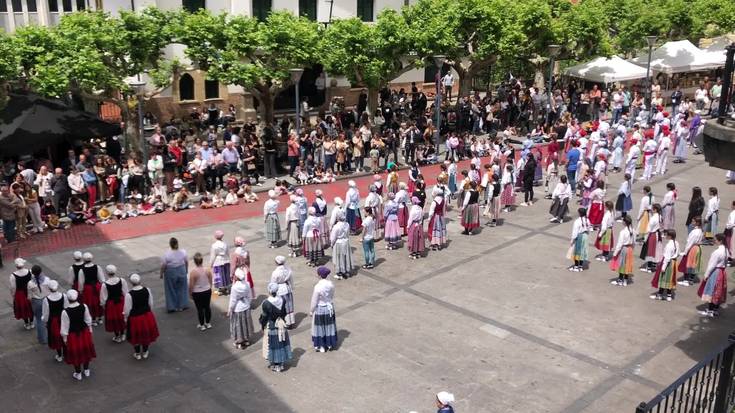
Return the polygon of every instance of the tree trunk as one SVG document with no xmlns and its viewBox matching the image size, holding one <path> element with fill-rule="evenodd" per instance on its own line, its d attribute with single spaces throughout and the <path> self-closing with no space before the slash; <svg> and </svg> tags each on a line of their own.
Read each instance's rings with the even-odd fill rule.
<svg viewBox="0 0 735 413">
<path fill-rule="evenodd" d="M 375 113 L 378 108 L 379 93 L 380 87 L 373 87 L 368 89 L 368 102 L 367 109 L 369 116 L 370 122 L 373 122 Z"/>
<path fill-rule="evenodd" d="M 257 86 L 254 91 L 253 96 L 259 101 L 258 110 L 258 114 L 260 118 L 260 124 L 264 126 L 274 124 L 274 104 L 273 95 L 270 88 L 266 86 Z"/>
</svg>

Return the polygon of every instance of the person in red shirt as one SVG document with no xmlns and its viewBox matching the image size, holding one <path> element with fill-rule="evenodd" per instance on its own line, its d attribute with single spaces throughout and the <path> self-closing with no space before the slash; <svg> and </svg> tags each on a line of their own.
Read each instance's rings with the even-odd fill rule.
<svg viewBox="0 0 735 413">
<path fill-rule="evenodd" d="M 288 148 L 288 152 L 287 152 L 289 163 L 289 175 L 293 178 L 299 160 L 300 146 L 296 133 L 292 132 L 289 136 L 287 144 Z"/>
</svg>

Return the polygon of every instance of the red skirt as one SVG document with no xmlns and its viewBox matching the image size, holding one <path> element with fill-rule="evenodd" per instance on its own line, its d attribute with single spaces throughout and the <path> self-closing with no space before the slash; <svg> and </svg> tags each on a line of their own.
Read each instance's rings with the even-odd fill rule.
<svg viewBox="0 0 735 413">
<path fill-rule="evenodd" d="M 84 284 L 81 296 L 82 299 L 80 301 L 88 307 L 90 314 L 93 319 L 99 318 L 103 316 L 103 310 L 100 304 L 100 293 L 101 285 L 99 282 L 93 285 L 88 284 Z"/>
<path fill-rule="evenodd" d="M 47 324 L 48 345 L 51 349 L 55 350 L 59 350 L 63 348 L 64 344 L 60 332 L 60 317 L 51 317 Z"/>
<path fill-rule="evenodd" d="M 86 326 L 82 331 L 68 334 L 66 345 L 64 352 L 64 358 L 66 363 L 72 365 L 81 365 L 89 362 L 96 357 L 96 354 L 91 332 Z"/>
<path fill-rule="evenodd" d="M 727 275 L 725 269 L 719 268 L 712 272 L 707 279 L 701 282 L 698 291 L 698 296 L 707 302 L 714 304 L 721 304 L 726 301 L 727 293 Z"/>
<path fill-rule="evenodd" d="M 590 223 L 594 226 L 599 226 L 601 223 L 604 216 L 604 203 L 595 201 L 591 204 L 590 209 L 588 216 Z"/>
<path fill-rule="evenodd" d="M 27 294 L 27 290 L 16 290 L 14 297 L 13 305 L 14 313 L 16 319 L 33 319 L 33 312 L 30 300 Z"/>
<path fill-rule="evenodd" d="M 150 311 L 143 314 L 129 317 L 128 319 L 127 332 L 127 340 L 133 345 L 148 345 L 156 341 L 159 335 L 156 320 L 154 314 Z"/>
<path fill-rule="evenodd" d="M 108 301 L 106 302 L 104 314 L 105 331 L 110 332 L 123 332 L 125 329 L 125 323 L 123 314 L 124 300 L 120 299 L 120 302 Z"/>
<path fill-rule="evenodd" d="M 417 223 L 413 223 L 409 228 L 408 235 L 408 248 L 410 253 L 423 253 L 425 246 L 425 240 L 422 225 Z"/>
<path fill-rule="evenodd" d="M 408 211 L 408 207 L 402 207 L 404 208 L 399 208 L 398 213 L 398 219 L 399 227 L 403 229 L 403 235 L 407 235 L 407 229 Z"/>
</svg>

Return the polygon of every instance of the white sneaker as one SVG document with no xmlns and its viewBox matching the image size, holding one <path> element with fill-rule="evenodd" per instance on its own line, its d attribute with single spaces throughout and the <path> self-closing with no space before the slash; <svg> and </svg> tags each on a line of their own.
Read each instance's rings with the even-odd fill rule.
<svg viewBox="0 0 735 413">
<path fill-rule="evenodd" d="M 678 285 L 685 286 L 689 286 L 692 285 L 688 282 L 690 281 L 683 280 L 682 281 L 678 281 L 677 284 Z"/>
<path fill-rule="evenodd" d="M 649 298 L 655 300 L 659 300 L 661 299 L 658 294 L 654 293 L 655 294 L 651 294 L 650 293 Z"/>
<path fill-rule="evenodd" d="M 519 206 L 524 206 L 524 207 L 529 205 L 525 202 L 523 202 L 519 204 L 521 205 Z"/>
<path fill-rule="evenodd" d="M 326 352 L 325 348 L 324 347 L 320 347 L 318 351 L 322 353 Z"/>
<path fill-rule="evenodd" d="M 621 285 L 621 282 L 618 280 L 613 280 L 609 282 L 611 283 L 609 284 L 616 285 Z"/>
<path fill-rule="evenodd" d="M 211 323 L 206 323 L 205 326 L 206 329 L 211 329 L 212 327 Z"/>
<path fill-rule="evenodd" d="M 57 355 L 54 356 L 54 359 L 58 362 L 63 362 L 63 357 L 57 354 Z"/>
<path fill-rule="evenodd" d="M 133 357 L 137 360 L 141 360 L 142 358 L 140 353 L 134 353 Z"/>
<path fill-rule="evenodd" d="M 709 317 L 713 317 L 713 313 L 711 311 L 707 310 L 701 310 L 697 312 L 702 316 Z"/>
<path fill-rule="evenodd" d="M 120 338 L 120 342 L 122 342 L 126 341 L 126 335 L 124 332 Z"/>
<path fill-rule="evenodd" d="M 197 325 L 197 328 L 201 331 L 205 331 L 206 329 L 207 328 L 203 325 Z"/>
<path fill-rule="evenodd" d="M 74 372 L 72 376 L 75 379 L 79 381 L 83 380 L 82 379 L 82 375 L 83 374 L 79 373 Z"/>
<path fill-rule="evenodd" d="M 90 369 L 85 369 L 83 372 L 84 376 L 86 377 L 90 377 L 91 372 Z"/>
<path fill-rule="evenodd" d="M 665 299 L 667 301 L 672 301 L 673 299 L 674 298 L 670 295 L 667 295 Z"/>
<path fill-rule="evenodd" d="M 623 282 L 622 286 L 626 287 L 627 285 L 628 287 L 628 280 L 623 280 Z"/>
<path fill-rule="evenodd" d="M 145 351 L 144 353 L 143 351 L 142 358 L 144 359 L 148 359 L 149 355 L 149 351 Z"/>
</svg>

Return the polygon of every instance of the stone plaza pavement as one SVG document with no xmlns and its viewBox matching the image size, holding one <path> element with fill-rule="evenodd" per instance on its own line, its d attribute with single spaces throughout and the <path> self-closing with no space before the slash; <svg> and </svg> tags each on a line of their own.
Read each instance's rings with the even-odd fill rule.
<svg viewBox="0 0 735 413">
<path fill-rule="evenodd" d="M 614 275 L 605 264 L 592 260 L 589 272 L 570 273 L 565 258 L 572 223 L 550 224 L 542 188 L 537 188 L 537 204 L 505 215 L 504 224 L 472 236 L 461 236 L 456 211 L 450 212 L 450 248 L 411 262 L 405 249 L 387 252 L 382 241 L 377 244 L 378 264 L 374 270 L 359 270 L 352 279 L 336 282 L 336 311 L 340 342 L 339 350 L 321 355 L 311 348 L 308 305 L 316 276 L 302 258 L 288 259 L 295 273 L 295 293 L 298 327 L 290 333 L 295 357 L 286 373 L 271 373 L 261 355 L 259 333 L 250 349 L 236 351 L 231 344 L 225 312 L 227 298 L 214 298 L 214 329 L 198 332 L 195 310 L 166 315 L 157 259 L 166 249 L 169 236 L 176 236 L 189 254 L 208 251 L 214 229 L 223 229 L 229 242 L 236 234 L 246 237 L 251 255 L 258 303 L 262 302 L 276 254 L 288 255 L 285 247 L 270 251 L 262 239 L 262 218 L 215 223 L 205 227 L 115 241 L 89 247 L 99 264 L 115 263 L 122 275 L 138 271 L 153 292 L 161 336 L 152 348 L 149 361 L 134 361 L 130 344 L 115 344 L 100 326 L 94 330 L 98 357 L 92 364 L 92 378 L 73 382 L 69 365 L 55 363 L 50 350 L 35 343 L 35 335 L 12 318 L 12 306 L 4 281 L 0 315 L 0 392 L 5 405 L 1 411 L 121 411 L 125 412 L 198 411 L 291 412 L 435 412 L 433 397 L 438 390 L 454 392 L 456 412 L 590 412 L 633 412 L 640 401 L 647 401 L 724 340 L 732 328 L 734 313 L 726 307 L 718 320 L 700 318 L 696 312 L 700 303 L 694 287 L 679 289 L 675 302 L 650 301 L 650 274 L 637 273 L 634 284 L 626 288 L 609 285 Z M 682 165 L 671 164 L 669 174 L 650 183 L 660 201 L 667 181 L 676 182 L 680 196 L 676 208 L 680 243 L 686 243 L 684 221 L 692 185 L 720 187 L 723 224 L 735 191 L 724 184 L 724 171 L 709 168 L 699 156 Z M 55 278 L 65 273 L 72 257 L 69 250 L 31 258 Z M 622 174 L 612 175 L 608 199 L 614 199 Z M 362 265 L 362 249 L 357 238 L 351 239 L 357 265 Z M 634 184 L 636 213 L 643 183 Z M 704 247 L 703 260 L 707 260 L 712 247 Z"/>
</svg>

